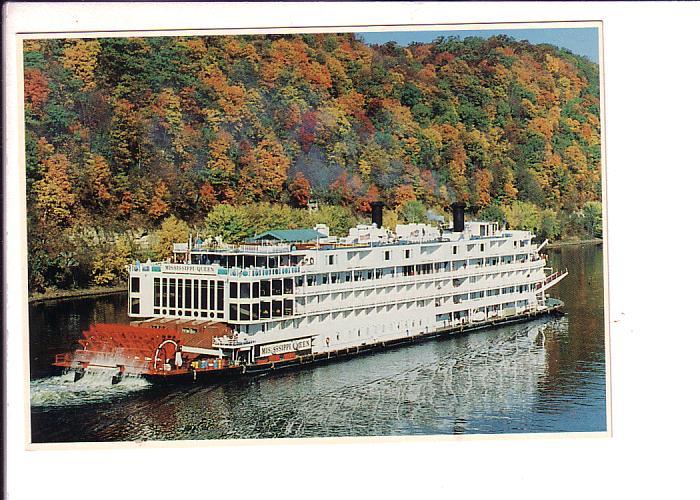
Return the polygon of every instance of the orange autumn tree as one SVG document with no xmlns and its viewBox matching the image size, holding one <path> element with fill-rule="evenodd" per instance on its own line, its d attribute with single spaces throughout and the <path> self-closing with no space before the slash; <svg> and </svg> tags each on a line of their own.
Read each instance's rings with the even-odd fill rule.
<svg viewBox="0 0 700 500">
<path fill-rule="evenodd" d="M 283 190 L 289 167 L 291 163 L 280 143 L 275 138 L 265 138 L 257 146 L 244 154 L 240 162 L 242 166 L 238 186 L 240 196 L 247 199 L 259 200 L 265 197 L 276 199 Z"/>
<path fill-rule="evenodd" d="M 493 180 L 493 175 L 488 169 L 481 169 L 475 171 L 473 175 L 474 182 L 475 204 L 480 209 L 489 205 L 491 201 L 491 196 L 490 191 Z"/>
<path fill-rule="evenodd" d="M 34 113 L 38 113 L 46 102 L 49 95 L 49 87 L 47 77 L 38 69 L 33 68 L 25 70 L 24 91 L 25 103 L 27 103 L 29 109 Z"/>
<path fill-rule="evenodd" d="M 157 220 L 167 214 L 169 209 L 168 199 L 170 195 L 168 189 L 166 182 L 162 181 L 156 184 L 148 210 L 148 214 L 152 219 Z"/>
<path fill-rule="evenodd" d="M 298 207 L 304 208 L 307 207 L 311 197 L 311 186 L 309 182 L 305 177 L 302 172 L 297 172 L 294 178 L 288 187 L 289 192 L 294 204 Z"/>
<path fill-rule="evenodd" d="M 108 162 L 103 156 L 90 154 L 85 163 L 85 167 L 87 175 L 88 184 L 87 189 L 93 203 L 97 206 L 104 206 L 108 203 L 114 200 L 112 181 L 112 176 Z"/>
</svg>

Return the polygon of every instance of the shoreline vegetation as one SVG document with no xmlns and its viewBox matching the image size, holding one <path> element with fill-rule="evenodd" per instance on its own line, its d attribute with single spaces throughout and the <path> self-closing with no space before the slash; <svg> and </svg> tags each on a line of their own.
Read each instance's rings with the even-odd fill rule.
<svg viewBox="0 0 700 500">
<path fill-rule="evenodd" d="M 126 284 L 121 284 L 113 286 L 103 286 L 62 290 L 48 290 L 43 293 L 30 294 L 29 303 L 34 304 L 56 301 L 60 301 L 81 298 L 91 298 L 122 293 L 128 292 L 128 288 Z M 567 246 L 578 246 L 600 244 L 604 242 L 604 238 L 594 238 L 592 239 L 556 241 L 547 245 L 545 249 L 555 249 Z"/>
<path fill-rule="evenodd" d="M 25 40 L 23 45 L 29 294 L 55 296 L 53 290 L 99 289 L 124 283 L 130 261 L 162 260 L 172 254 L 172 242 L 211 238 L 226 243 L 240 242 L 270 229 L 297 229 L 326 223 L 332 236 L 343 236 L 358 223 L 368 223 L 371 201 L 385 201 L 384 225 L 391 229 L 400 223 L 431 223 L 448 221 L 451 202 L 464 202 L 469 219 L 497 221 L 507 228 L 529 230 L 554 242 L 602 236 L 599 66 L 595 62 L 550 44 L 535 45 L 507 37 L 439 37 L 429 43 L 371 45 L 353 33 Z"/>
</svg>

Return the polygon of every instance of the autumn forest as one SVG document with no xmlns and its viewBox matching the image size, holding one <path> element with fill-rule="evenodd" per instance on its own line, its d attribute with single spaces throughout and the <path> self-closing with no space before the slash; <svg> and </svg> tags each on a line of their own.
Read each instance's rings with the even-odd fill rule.
<svg viewBox="0 0 700 500">
<path fill-rule="evenodd" d="M 292 35 L 27 40 L 24 44 L 24 75 L 29 284 L 31 292 L 118 284 L 125 276 L 125 265 L 133 259 L 165 259 L 173 241 L 185 241 L 189 233 L 236 242 L 269 229 L 328 224 L 335 235 L 369 218 L 369 201 L 384 200 L 386 225 L 447 217 L 450 202 L 465 201 L 471 217 L 501 221 L 510 227 L 532 229 L 551 240 L 595 238 L 602 235 L 600 121 L 598 64 L 551 45 L 533 45 L 503 36 L 488 38 L 439 38 L 431 43 L 368 45 L 354 34 L 306 34 Z"/>
</svg>

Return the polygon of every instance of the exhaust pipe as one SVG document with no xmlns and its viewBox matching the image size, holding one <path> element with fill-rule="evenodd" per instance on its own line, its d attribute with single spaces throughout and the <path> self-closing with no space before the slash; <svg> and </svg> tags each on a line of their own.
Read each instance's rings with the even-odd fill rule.
<svg viewBox="0 0 700 500">
<path fill-rule="evenodd" d="M 372 223 L 376 225 L 377 228 L 382 228 L 383 216 L 382 210 L 384 205 L 382 201 L 375 201 L 370 203 L 371 209 L 372 219 Z"/>
<path fill-rule="evenodd" d="M 453 232 L 463 232 L 465 227 L 464 222 L 464 212 L 467 205 L 463 202 L 456 202 L 451 205 L 452 209 L 453 219 Z"/>
</svg>

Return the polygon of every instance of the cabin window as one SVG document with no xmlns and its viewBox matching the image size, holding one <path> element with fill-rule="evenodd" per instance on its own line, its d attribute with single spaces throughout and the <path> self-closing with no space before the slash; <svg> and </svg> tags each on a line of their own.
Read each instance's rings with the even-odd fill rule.
<svg viewBox="0 0 700 500">
<path fill-rule="evenodd" d="M 292 316 L 293 314 L 293 300 L 289 299 L 285 299 L 284 302 L 284 313 L 283 311 L 284 316 Z"/>
<path fill-rule="evenodd" d="M 243 321 L 249 321 L 250 319 L 250 304 L 240 304 L 239 307 L 240 320 Z"/>
<path fill-rule="evenodd" d="M 329 255 L 328 258 L 328 265 L 332 265 L 331 266 L 335 264 L 335 255 Z"/>
<path fill-rule="evenodd" d="M 258 256 L 260 257 L 256 257 L 255 262 L 256 267 L 263 268 L 261 267 L 266 267 L 267 262 L 266 261 L 266 257 L 262 257 Z"/>
<path fill-rule="evenodd" d="M 177 307 L 182 309 L 183 305 L 183 280 L 178 278 L 177 283 Z"/>
<path fill-rule="evenodd" d="M 271 284 L 269 280 L 264 280 L 260 282 L 260 296 L 263 297 L 269 297 L 271 294 Z"/>
<path fill-rule="evenodd" d="M 282 280 L 280 279 L 273 279 L 272 282 L 272 295 L 282 295 Z"/>
<path fill-rule="evenodd" d="M 160 278 L 154 278 L 154 306 L 160 307 L 161 294 L 160 283 Z"/>
<path fill-rule="evenodd" d="M 271 316 L 271 303 L 268 301 L 264 301 L 260 303 L 260 318 L 263 319 L 269 319 Z"/>
<path fill-rule="evenodd" d="M 194 280 L 194 288 L 193 292 L 194 300 L 194 308 L 197 309 L 199 308 L 199 280 Z"/>
<path fill-rule="evenodd" d="M 238 320 L 238 308 L 237 304 L 233 303 L 230 304 L 229 316 L 229 320 L 233 321 Z"/>
<path fill-rule="evenodd" d="M 259 298 L 260 294 L 260 283 L 258 282 L 254 282 L 252 288 L 252 297 L 255 298 Z"/>
<path fill-rule="evenodd" d="M 191 279 L 187 279 L 186 281 L 185 279 L 185 308 L 190 309 L 192 306 L 192 299 L 191 295 L 192 291 L 192 281 Z"/>
<path fill-rule="evenodd" d="M 138 277 L 132 277 L 131 280 L 131 291 L 134 293 L 139 293 L 140 291 L 140 278 Z"/>
<path fill-rule="evenodd" d="M 384 254 L 384 260 L 386 261 L 390 260 L 390 251 L 385 251 Z"/>
<path fill-rule="evenodd" d="M 405 258 L 408 259 L 409 259 L 411 254 L 411 250 L 408 249 L 404 251 L 405 255 Z"/>
<path fill-rule="evenodd" d="M 284 281 L 284 294 L 293 294 L 293 279 L 289 278 L 285 278 Z"/>
<path fill-rule="evenodd" d="M 230 298 L 237 298 L 238 296 L 238 285 L 239 284 L 231 282 L 233 283 L 230 283 Z"/>
<path fill-rule="evenodd" d="M 260 307 L 259 303 L 255 303 L 253 304 L 252 305 L 252 320 L 257 321 L 255 320 L 259 320 L 260 314 Z"/>
<path fill-rule="evenodd" d="M 272 303 L 272 317 L 274 318 L 278 318 L 282 317 L 282 301 L 280 300 L 273 300 Z"/>
<path fill-rule="evenodd" d="M 303 285 L 303 277 L 301 276 L 296 276 L 295 278 L 296 286 L 298 287 L 302 287 Z"/>
<path fill-rule="evenodd" d="M 203 280 L 201 281 L 200 296 L 200 305 L 201 309 L 208 309 L 208 295 L 207 290 L 208 284 L 208 280 Z"/>
<path fill-rule="evenodd" d="M 480 244 L 480 251 L 483 252 L 484 250 L 484 244 Z"/>
<path fill-rule="evenodd" d="M 169 284 L 168 291 L 169 289 L 168 298 L 168 306 L 172 308 L 175 307 L 175 279 L 172 278 L 168 280 Z"/>
<path fill-rule="evenodd" d="M 138 298 L 132 298 L 131 301 L 131 313 L 134 314 L 140 314 L 140 299 Z"/>
<path fill-rule="evenodd" d="M 251 298 L 250 297 L 250 283 L 240 283 L 240 298 L 245 299 Z"/>
<path fill-rule="evenodd" d="M 224 309 L 224 282 L 222 281 L 217 281 L 217 310 L 219 311 L 223 311 Z"/>
<path fill-rule="evenodd" d="M 453 246 L 452 251 L 453 249 L 453 255 L 456 255 L 457 253 L 457 246 L 455 246 L 457 245 Z"/>
<path fill-rule="evenodd" d="M 215 292 L 216 282 L 212 280 L 213 281 L 209 281 L 209 309 L 215 309 Z M 209 315 L 212 316 L 213 318 L 213 315 Z"/>
</svg>

